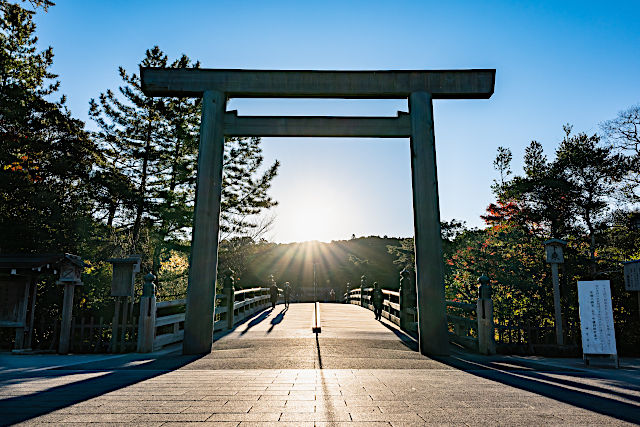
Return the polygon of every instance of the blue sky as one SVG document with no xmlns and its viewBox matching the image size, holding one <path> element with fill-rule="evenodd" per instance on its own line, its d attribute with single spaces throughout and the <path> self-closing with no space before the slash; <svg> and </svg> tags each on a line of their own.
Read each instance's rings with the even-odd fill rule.
<svg viewBox="0 0 640 427">
<path fill-rule="evenodd" d="M 600 121 L 615 117 L 618 111 L 640 102 L 640 1 L 548 1 L 527 2 L 505 1 L 305 1 L 84 1 L 62 0 L 47 13 L 37 16 L 39 43 L 55 47 L 54 71 L 58 73 L 72 114 L 87 121 L 88 99 L 118 85 L 117 66 L 135 70 L 146 49 L 158 44 L 172 59 L 184 52 L 208 68 L 302 69 L 404 69 L 497 68 L 495 93 L 492 99 L 436 101 L 434 107 L 442 219 L 464 219 L 469 225 L 483 225 L 479 217 L 492 198 L 489 186 L 496 175 L 491 165 L 498 146 L 510 147 L 514 154 L 514 170 L 519 173 L 524 149 L 531 140 L 539 140 L 550 153 L 562 136 L 562 124 L 573 123 L 575 131 L 596 132 Z M 271 192 L 281 204 L 273 210 L 277 220 L 269 235 L 275 241 L 344 239 L 354 235 L 412 236 L 410 163 L 407 140 L 321 139 L 263 139 L 266 160 L 279 159 L 283 165 Z M 394 115 L 397 110 L 406 110 L 406 101 L 236 100 L 230 105 L 242 114 Z"/>
</svg>

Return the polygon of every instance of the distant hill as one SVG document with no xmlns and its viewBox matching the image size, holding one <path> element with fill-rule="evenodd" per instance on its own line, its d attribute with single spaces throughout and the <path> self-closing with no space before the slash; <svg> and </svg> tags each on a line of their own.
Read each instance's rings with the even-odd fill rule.
<svg viewBox="0 0 640 427">
<path fill-rule="evenodd" d="M 279 286 L 288 280 L 296 293 L 300 294 L 303 300 L 313 299 L 313 274 L 315 262 L 317 291 L 319 298 L 324 300 L 330 289 L 334 289 L 337 295 L 343 295 L 348 281 L 352 288 L 360 285 L 360 278 L 364 273 L 367 277 L 369 285 L 376 281 L 385 289 L 395 289 L 399 288 L 399 267 L 393 263 L 395 257 L 387 252 L 387 245 L 399 246 L 400 238 L 391 238 L 371 236 L 333 242 L 329 243 L 311 242 L 284 244 L 272 244 L 260 251 L 250 259 L 248 269 L 236 283 L 238 287 L 243 288 L 269 284 L 269 276 L 273 274 Z M 356 260 L 357 265 L 349 259 Z"/>
</svg>

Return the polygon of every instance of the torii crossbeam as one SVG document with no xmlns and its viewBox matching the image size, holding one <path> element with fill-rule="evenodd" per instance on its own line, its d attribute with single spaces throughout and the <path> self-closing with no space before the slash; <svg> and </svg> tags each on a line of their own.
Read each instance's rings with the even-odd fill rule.
<svg viewBox="0 0 640 427">
<path fill-rule="evenodd" d="M 465 70 L 346 71 L 195 69 L 141 68 L 142 91 L 149 96 L 203 97 L 198 164 L 197 185 L 183 348 L 183 354 L 210 353 L 212 343 L 223 159 L 224 136 L 257 136 L 406 137 L 410 137 L 414 219 L 419 348 L 423 355 L 445 355 L 449 353 L 444 288 L 432 99 L 487 99 L 494 93 L 495 69 Z M 261 117 L 239 116 L 234 112 L 226 112 L 226 100 L 233 97 L 258 98 L 409 98 L 409 114 L 399 113 L 397 117 Z"/>
</svg>

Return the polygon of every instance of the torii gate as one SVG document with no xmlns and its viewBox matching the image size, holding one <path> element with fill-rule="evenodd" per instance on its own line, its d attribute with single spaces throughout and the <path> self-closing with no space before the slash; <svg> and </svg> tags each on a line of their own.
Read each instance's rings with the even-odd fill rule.
<svg viewBox="0 0 640 427">
<path fill-rule="evenodd" d="M 224 136 L 303 137 L 410 137 L 414 220 L 419 347 L 421 353 L 427 355 L 448 355 L 448 343 L 441 240 L 432 99 L 487 99 L 494 93 L 495 69 L 388 71 L 297 71 L 263 70 L 141 68 L 142 91 L 148 96 L 202 97 L 202 114 L 197 172 L 197 184 L 183 348 L 183 354 L 211 353 L 214 316 L 215 286 L 217 267 Z M 264 117 L 237 116 L 236 112 L 226 112 L 226 100 L 234 97 L 257 98 L 396 98 L 409 100 L 409 114 L 399 113 L 397 117 Z"/>
</svg>

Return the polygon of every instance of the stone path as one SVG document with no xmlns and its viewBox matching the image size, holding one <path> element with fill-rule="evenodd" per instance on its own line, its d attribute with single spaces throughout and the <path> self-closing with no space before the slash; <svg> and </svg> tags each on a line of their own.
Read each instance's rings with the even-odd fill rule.
<svg viewBox="0 0 640 427">
<path fill-rule="evenodd" d="M 415 343 L 391 325 L 374 321 L 372 313 L 355 306 L 322 304 L 322 333 L 317 337 L 310 332 L 312 304 L 294 304 L 285 313 L 282 306 L 256 316 L 224 336 L 218 336 L 212 353 L 203 357 L 187 357 L 176 354 L 129 355 L 96 360 L 78 360 L 76 364 L 43 369 L 0 370 L 0 424 L 37 423 L 111 425 L 121 423 L 141 425 L 305 426 L 411 426 L 438 424 L 467 425 L 622 425 L 640 422 L 640 376 L 637 369 L 596 368 L 587 370 L 556 360 L 552 367 L 541 360 L 505 357 L 485 358 L 460 354 L 439 360 L 422 357 L 414 351 Z M 8 366 L 5 359 L 30 356 L 0 356 L 0 366 Z"/>
</svg>

